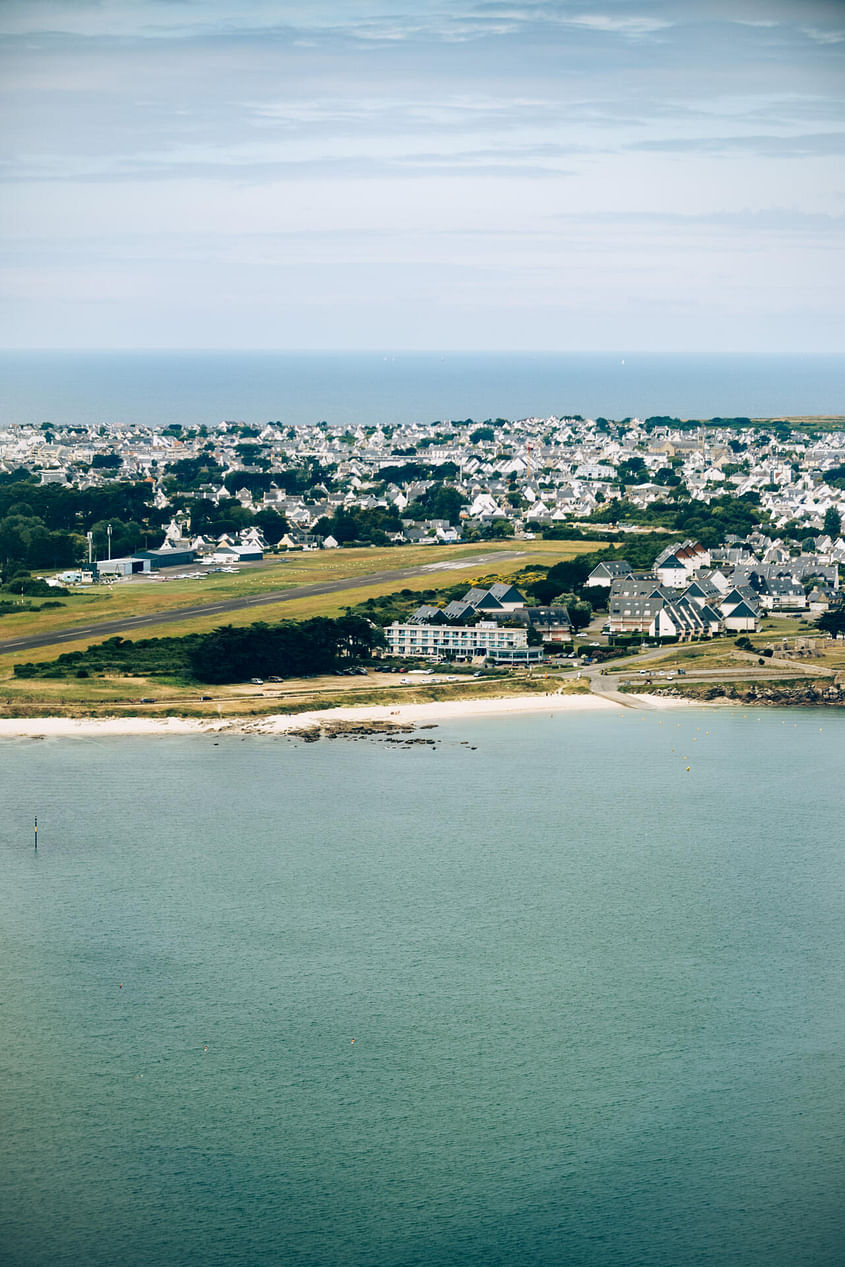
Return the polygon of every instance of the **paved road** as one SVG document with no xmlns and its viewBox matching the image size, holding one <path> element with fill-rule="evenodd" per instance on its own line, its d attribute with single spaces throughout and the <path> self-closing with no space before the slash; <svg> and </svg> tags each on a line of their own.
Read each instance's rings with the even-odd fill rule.
<svg viewBox="0 0 845 1267">
<path fill-rule="evenodd" d="M 425 574 L 431 574 L 496 562 L 508 561 L 524 557 L 522 551 L 497 552 L 401 569 L 383 570 L 356 577 L 329 580 L 267 593 L 178 608 L 173 610 L 73 626 L 51 632 L 0 641 L 0 654 L 23 651 L 52 645 L 89 639 L 95 641 L 118 634 L 126 635 L 148 627 L 179 623 L 208 615 L 221 616 L 246 609 L 256 608 L 388 582 L 405 580 Z"/>
</svg>

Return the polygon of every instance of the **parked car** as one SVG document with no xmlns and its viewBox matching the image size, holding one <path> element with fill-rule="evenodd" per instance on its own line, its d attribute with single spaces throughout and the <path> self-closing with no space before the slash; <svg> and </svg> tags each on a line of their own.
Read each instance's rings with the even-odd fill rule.
<svg viewBox="0 0 845 1267">
<path fill-rule="evenodd" d="M 250 679 L 250 683 L 255 685 L 259 685 L 263 684 L 264 680 L 259 677 L 254 677 Z"/>
</svg>

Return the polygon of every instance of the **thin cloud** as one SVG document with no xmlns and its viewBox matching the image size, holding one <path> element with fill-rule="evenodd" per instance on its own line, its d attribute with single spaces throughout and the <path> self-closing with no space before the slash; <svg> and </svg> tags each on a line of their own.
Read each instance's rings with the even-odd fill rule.
<svg viewBox="0 0 845 1267">
<path fill-rule="evenodd" d="M 706 213 L 655 211 L 608 211 L 592 213 L 589 218 L 591 224 L 600 225 L 638 226 L 660 230 L 668 226 L 676 228 L 741 230 L 745 233 L 791 233 L 813 235 L 824 233 L 841 237 L 845 232 L 845 215 L 803 212 L 797 209 L 773 207 L 762 210 L 715 211 Z M 551 218 L 558 224 L 572 224 L 583 223 L 584 214 L 562 213 Z"/>
<path fill-rule="evenodd" d="M 274 268 L 288 271 L 303 254 L 311 262 L 272 293 L 290 294 L 292 311 L 316 293 L 339 330 L 358 330 L 359 297 L 382 283 L 388 338 L 411 311 L 421 339 L 436 343 L 451 312 L 484 280 L 483 319 L 511 331 L 514 291 L 526 309 L 572 296 L 576 334 L 585 296 L 594 305 L 598 330 L 627 328 L 644 303 L 667 313 L 687 304 L 712 315 L 734 286 L 740 334 L 777 299 L 807 340 L 835 338 L 819 288 L 841 293 L 841 161 L 845 148 L 842 0 L 345 0 L 0 0 L 0 31 L 5 61 L 0 78 L 0 212 L 10 240 L 28 243 L 33 272 L 55 276 L 55 307 L 32 300 L 32 329 L 77 331 L 75 276 L 96 275 L 100 251 L 129 275 L 145 251 L 164 260 L 146 314 L 125 310 L 121 329 L 129 343 L 195 321 L 198 341 L 209 337 L 221 294 L 237 293 L 239 338 L 263 337 L 258 319 Z M 78 337 L 109 342 L 112 327 L 92 328 Z M 183 275 L 180 262 L 198 254 L 204 264 Z M 276 247 L 257 235 L 284 228 Z M 15 312 L 7 309 L 9 336 L 18 339 Z M 75 247 L 84 240 L 88 254 L 81 269 Z M 660 329 L 669 341 L 677 334 L 668 318 Z M 707 345 L 704 315 L 694 337 Z M 315 323 L 313 341 L 329 336 Z"/>
<path fill-rule="evenodd" d="M 617 17 L 612 15 L 586 14 L 585 15 L 561 16 L 558 20 L 564 25 L 579 27 L 602 33 L 617 34 L 626 37 L 636 39 L 652 35 L 670 28 L 674 24 L 662 19 L 639 16 Z"/>
<path fill-rule="evenodd" d="M 786 159 L 837 156 L 845 154 L 845 132 L 823 132 L 810 134 L 786 136 L 774 135 L 739 135 L 715 137 L 692 137 L 655 139 L 630 143 L 626 148 L 630 150 L 655 153 L 720 154 L 752 154 L 765 157 Z"/>
<path fill-rule="evenodd" d="M 845 42 L 845 29 L 831 30 L 826 30 L 815 27 L 802 27 L 801 30 L 808 38 L 817 43 L 825 45 L 839 44 Z"/>
<path fill-rule="evenodd" d="M 554 160 L 572 157 L 573 150 L 541 147 L 519 148 L 381 155 L 361 154 L 356 156 L 322 155 L 311 158 L 261 157 L 248 150 L 220 150 L 213 152 L 176 150 L 169 153 L 76 157 L 55 153 L 15 161 L 0 161 L 0 183 L 61 182 L 105 183 L 135 181 L 163 182 L 193 178 L 259 183 L 317 178 L 335 182 L 350 179 L 377 179 L 436 175 L 454 177 L 499 176 L 545 178 L 574 174 L 560 167 Z"/>
</svg>

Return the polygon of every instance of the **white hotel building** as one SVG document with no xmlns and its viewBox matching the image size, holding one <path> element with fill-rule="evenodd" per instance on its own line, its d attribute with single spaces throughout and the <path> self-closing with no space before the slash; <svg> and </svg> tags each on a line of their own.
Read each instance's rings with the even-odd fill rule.
<svg viewBox="0 0 845 1267">
<path fill-rule="evenodd" d="M 542 646 L 528 646 L 526 628 L 502 628 L 494 622 L 483 622 L 471 627 L 461 626 L 394 622 L 384 630 L 389 654 L 406 657 L 444 658 L 467 660 L 481 657 L 505 664 L 520 664 L 537 663 L 543 658 Z"/>
</svg>

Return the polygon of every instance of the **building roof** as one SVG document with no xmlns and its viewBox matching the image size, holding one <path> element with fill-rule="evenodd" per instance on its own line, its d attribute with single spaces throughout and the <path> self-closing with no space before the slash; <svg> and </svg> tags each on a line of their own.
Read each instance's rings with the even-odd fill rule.
<svg viewBox="0 0 845 1267">
<path fill-rule="evenodd" d="M 448 621 L 455 623 L 466 621 L 475 617 L 477 613 L 473 605 L 462 600 L 452 600 L 443 610 Z"/>
<path fill-rule="evenodd" d="M 515 621 L 535 627 L 543 627 L 549 629 L 571 629 L 571 621 L 567 609 L 562 606 L 537 606 L 533 607 L 527 607 L 508 613 L 507 621 Z"/>
<path fill-rule="evenodd" d="M 447 618 L 442 609 L 434 605 L 423 604 L 414 611 L 407 619 L 407 623 L 418 624 L 441 624 L 446 623 Z"/>
<path fill-rule="evenodd" d="M 488 591 L 498 602 L 512 604 L 517 603 L 521 605 L 525 605 L 525 597 L 512 585 L 505 582 L 497 582 L 490 586 Z"/>
<path fill-rule="evenodd" d="M 757 611 L 744 601 L 742 601 L 730 609 L 726 614 L 726 619 L 743 618 L 752 618 L 756 620 L 758 615 Z"/>
<path fill-rule="evenodd" d="M 597 575 L 613 578 L 619 578 L 631 575 L 632 569 L 626 560 L 608 560 L 599 562 L 589 575 L 587 579 L 588 583 L 591 578 Z"/>
<path fill-rule="evenodd" d="M 496 597 L 488 590 L 475 587 L 469 590 L 463 597 L 463 602 L 469 604 L 475 608 L 482 608 L 488 610 L 502 610 L 502 605 Z"/>
<path fill-rule="evenodd" d="M 181 547 L 177 548 L 163 547 L 164 548 L 139 550 L 134 553 L 131 557 L 141 559 L 164 559 L 178 557 L 182 557 L 187 554 L 194 554 L 193 547 Z"/>
</svg>

